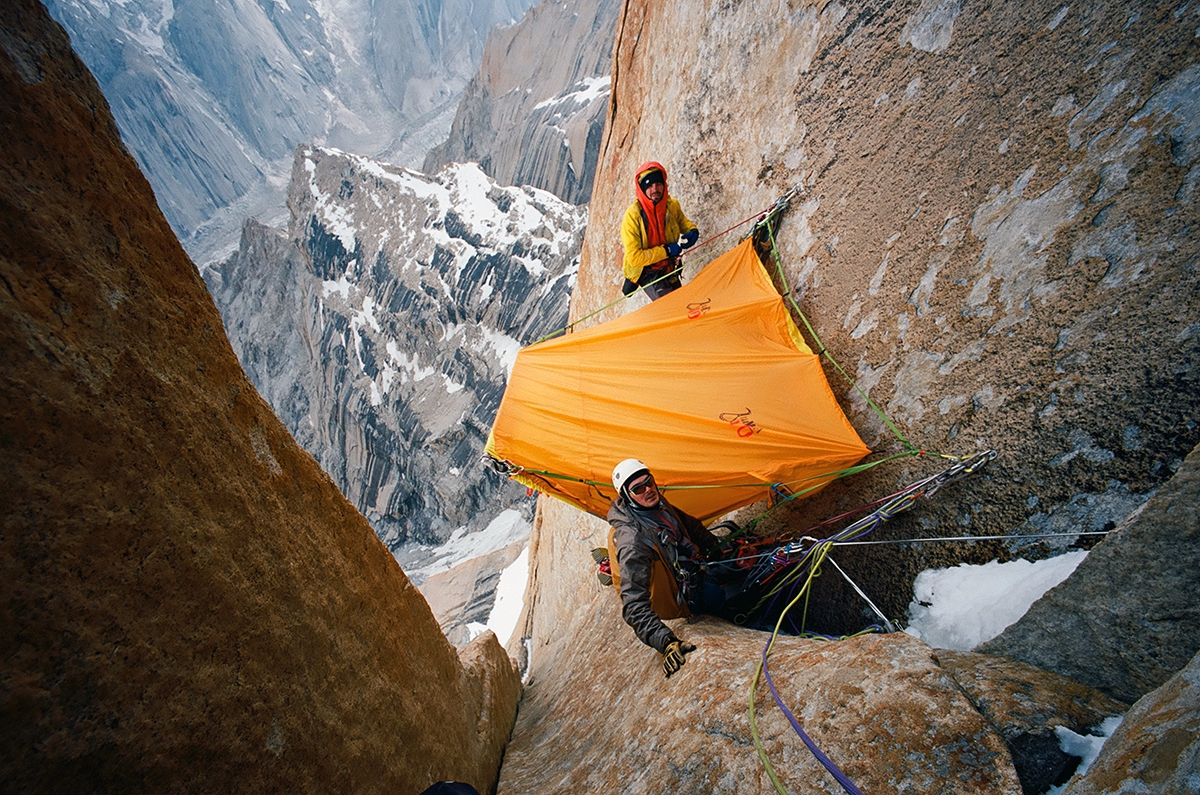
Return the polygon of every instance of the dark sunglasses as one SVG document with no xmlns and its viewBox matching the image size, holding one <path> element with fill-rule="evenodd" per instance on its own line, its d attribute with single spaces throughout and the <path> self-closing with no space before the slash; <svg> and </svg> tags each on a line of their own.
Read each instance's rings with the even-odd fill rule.
<svg viewBox="0 0 1200 795">
<path fill-rule="evenodd" d="M 647 190 L 651 185 L 664 183 L 663 174 L 658 171 L 654 171 L 640 178 L 639 184 L 643 191 Z"/>
<path fill-rule="evenodd" d="M 652 476 L 630 485 L 628 490 L 635 495 L 640 495 L 656 485 L 654 479 Z"/>
</svg>

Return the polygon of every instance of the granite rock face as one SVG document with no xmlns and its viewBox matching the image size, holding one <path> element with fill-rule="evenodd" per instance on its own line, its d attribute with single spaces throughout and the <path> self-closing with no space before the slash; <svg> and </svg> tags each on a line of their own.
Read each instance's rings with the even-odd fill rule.
<svg viewBox="0 0 1200 795">
<path fill-rule="evenodd" d="M 1106 742 L 1087 773 L 1072 780 L 1063 795 L 1113 795 L 1136 792 L 1142 795 L 1180 795 L 1200 790 L 1197 778 L 1200 774 L 1200 655 L 1159 688 L 1140 699 L 1126 715 L 1120 726 Z"/>
<path fill-rule="evenodd" d="M 1068 579 L 1042 597 L 1022 618 L 997 637 L 977 647 L 978 651 L 1011 657 L 1070 677 L 1130 703 L 1163 684 L 1200 650 L 1196 629 L 1200 624 L 1200 451 L 1199 447 L 1188 456 L 1178 474 L 1093 550 Z"/>
<path fill-rule="evenodd" d="M 1000 451 L 982 475 L 959 483 L 875 535 L 906 544 L 834 550 L 837 561 L 889 616 L 903 617 L 916 573 L 928 568 L 1017 556 L 1035 558 L 1096 541 L 1079 533 L 1111 530 L 1167 484 L 1200 439 L 1200 322 L 1196 183 L 1200 168 L 1200 45 L 1197 9 L 1179 4 L 909 3 L 860 8 L 835 2 L 756 4 L 686 0 L 669 4 L 626 2 L 617 23 L 608 122 L 600 152 L 572 317 L 580 318 L 620 296 L 618 220 L 633 197 L 633 170 L 647 158 L 666 164 L 674 193 L 706 238 L 756 216 L 784 192 L 798 191 L 776 237 L 789 288 L 825 346 L 916 448 L 950 454 Z M 543 499 L 531 544 L 527 635 L 531 677 L 501 777 L 499 792 L 584 790 L 758 792 L 770 789 L 749 739 L 747 686 L 764 638 L 709 618 L 676 629 L 699 647 L 678 676 L 664 682 L 656 657 L 621 623 L 615 595 L 600 589 L 587 551 L 607 538 L 604 523 Z M 1080 706 L 1057 696 L 1038 706 L 968 695 L 934 652 L 913 639 L 885 635 L 821 646 L 790 638 L 773 672 L 808 733 L 867 792 L 1021 792 L 1016 766 L 1004 736 L 1076 720 Z M 796 532 L 940 469 L 938 462 L 913 457 L 774 512 L 759 529 Z M 789 790 L 839 792 L 776 713 L 759 719 L 768 751 Z M 808 615 L 812 627 L 841 634 L 871 623 L 860 599 L 831 576 L 820 577 Z M 831 366 L 830 382 L 868 445 L 885 454 L 905 447 Z M 1038 536 L 971 544 L 919 543 L 907 539 L 1005 534 Z M 692 270 L 735 243 L 736 231 L 689 255 Z M 595 318 L 596 323 L 638 308 L 637 297 Z M 1096 609 L 1119 603 L 1110 592 Z"/>
<path fill-rule="evenodd" d="M 244 376 L 204 283 L 154 204 L 152 190 L 123 146 L 96 82 L 70 50 L 65 32 L 34 1 L 14 0 L 0 6 L 0 162 L 0 460 L 5 492 L 0 531 L 0 777 L 6 790 L 25 792 L 310 791 L 419 792 L 435 779 L 464 779 L 486 792 L 492 785 L 521 691 L 518 674 L 492 634 L 485 634 L 458 655 L 444 638 L 427 605 L 363 518 L 291 436 Z"/>
<path fill-rule="evenodd" d="M 733 245 L 743 226 L 704 246 L 705 239 L 754 216 L 794 186 L 802 189 L 778 228 L 778 249 L 791 291 L 826 348 L 915 448 L 961 456 L 991 447 L 1000 453 L 982 476 L 964 481 L 889 527 L 890 539 L 1012 533 L 1042 535 L 1042 541 L 897 546 L 839 551 L 837 560 L 889 616 L 903 617 L 916 573 L 928 568 L 1017 556 L 1036 557 L 1095 541 L 1077 533 L 1110 530 L 1168 480 L 1200 440 L 1200 307 L 1200 226 L 1194 223 L 1200 162 L 1200 60 L 1197 9 L 1176 4 L 908 3 L 866 11 L 831 1 L 764 6 L 686 0 L 673 4 L 626 3 L 617 25 L 610 106 L 572 312 L 577 318 L 620 297 L 618 221 L 633 198 L 633 170 L 648 158 L 665 163 L 673 193 L 701 230 L 701 248 L 687 260 L 692 269 Z M 771 516 L 766 531 L 795 530 L 871 501 L 942 467 L 934 460 L 911 458 L 845 481 Z M 905 449 L 844 377 L 827 365 L 830 383 L 867 445 L 883 454 Z M 832 632 L 855 631 L 866 622 L 852 591 L 827 577 L 815 593 L 817 614 Z M 636 299 L 597 317 L 593 323 L 636 308 Z"/>
<path fill-rule="evenodd" d="M 527 545 L 523 541 L 486 554 L 474 557 L 446 571 L 430 575 L 419 586 L 448 640 L 458 648 L 472 640 L 470 624 L 486 625 L 496 601 L 496 589 L 503 571 L 518 558 Z"/>
<path fill-rule="evenodd" d="M 513 739 L 506 753 L 498 793 L 602 791 L 748 793 L 771 791 L 771 783 L 756 753 L 746 711 L 755 662 L 768 636 L 708 619 L 676 630 L 699 647 L 679 673 L 665 681 L 656 652 L 630 646 L 614 595 L 605 593 L 591 604 L 606 620 L 603 625 L 564 631 L 563 639 L 585 653 L 574 662 L 557 655 L 549 667 L 540 649 L 533 652 L 535 672 L 525 691 Z M 771 653 L 773 681 L 812 739 L 861 790 L 1018 794 L 1021 790 L 1006 744 L 973 709 L 922 642 L 901 634 L 860 638 L 840 645 L 782 637 Z M 844 791 L 802 744 L 761 683 L 756 706 L 756 727 L 773 765 L 788 791 L 836 793 Z M 594 671 L 587 687 L 572 684 L 584 669 Z"/>
<path fill-rule="evenodd" d="M 489 36 L 478 74 L 467 85 L 446 141 L 428 153 L 423 170 L 433 172 L 450 162 L 474 161 L 500 184 L 535 185 L 575 204 L 587 203 L 591 195 L 599 146 L 607 116 L 613 35 L 620 4 L 614 0 L 543 0 L 513 26 L 496 28 Z"/>
<path fill-rule="evenodd" d="M 491 422 L 518 348 L 565 324 L 586 212 L 534 188 L 501 188 L 471 164 L 450 166 L 432 177 L 332 150 L 304 146 L 297 151 L 289 197 L 292 216 L 287 236 L 248 222 L 239 253 L 206 274 L 232 342 L 248 374 L 302 446 L 311 453 L 394 551 L 411 542 L 430 545 L 446 541 L 456 529 L 479 530 L 510 506 L 532 512 L 524 489 L 486 472 L 479 463 Z"/>
<path fill-rule="evenodd" d="M 1094 689 L 1057 674 L 1000 657 L 939 649 L 935 651 L 937 663 L 951 675 L 973 705 L 1007 743 L 1024 793 L 1044 793 L 1050 786 L 1064 784 L 1081 760 L 1063 751 L 1056 730 L 1061 727 L 1080 735 L 1092 734 L 1107 718 L 1120 718 L 1128 709 L 1128 705 L 1109 698 Z"/>
<path fill-rule="evenodd" d="M 531 546 L 530 586 L 534 594 L 522 633 L 530 638 L 530 674 L 501 774 L 498 793 L 591 791 L 753 793 L 773 791 L 756 752 L 747 709 L 756 665 L 771 635 L 711 618 L 671 621 L 675 633 L 698 647 L 678 674 L 664 680 L 658 654 L 639 643 L 621 619 L 618 595 L 597 583 L 588 550 L 607 531 L 604 523 L 553 500 L 541 502 Z M 1022 776 L 1046 777 L 1072 769 L 1068 758 L 1034 756 L 1029 737 L 1053 736 L 1055 726 L 1087 728 L 1126 708 L 1093 690 L 1027 666 L 988 657 L 935 650 L 909 635 L 897 633 L 833 642 L 779 636 L 768 663 L 777 690 L 811 739 L 863 792 L 1023 793 Z M 755 723 L 768 757 L 787 791 L 841 793 L 842 789 L 806 749 L 760 680 L 755 691 Z"/>
<path fill-rule="evenodd" d="M 238 224 L 247 215 L 268 210 L 274 215 L 282 212 L 282 190 L 295 146 L 314 142 L 415 165 L 445 135 L 462 91 L 478 66 L 486 37 L 495 25 L 512 23 L 529 7 L 529 0 L 451 0 L 417 4 L 398 0 L 264 3 L 251 0 L 175 0 L 169 4 L 139 0 L 113 3 L 78 0 L 48 0 L 49 12 L 67 28 L 82 58 L 97 77 L 129 147 L 153 185 L 165 216 L 202 265 L 213 260 L 223 244 L 236 245 Z M 235 221 L 230 240 L 221 240 L 229 221 Z"/>
</svg>

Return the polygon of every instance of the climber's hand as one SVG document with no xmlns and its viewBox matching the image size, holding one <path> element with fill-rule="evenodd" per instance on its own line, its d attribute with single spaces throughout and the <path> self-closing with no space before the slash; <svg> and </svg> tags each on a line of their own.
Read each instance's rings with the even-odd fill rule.
<svg viewBox="0 0 1200 795">
<path fill-rule="evenodd" d="M 681 253 L 681 248 L 679 244 L 674 242 L 666 242 L 665 247 L 668 257 L 674 258 L 679 256 Z"/>
<path fill-rule="evenodd" d="M 638 286 L 635 282 L 631 281 L 627 278 L 625 278 L 622 287 L 622 294 L 628 296 L 637 290 Z"/>
<path fill-rule="evenodd" d="M 697 242 L 698 236 L 698 229 L 692 229 L 682 235 L 680 239 L 680 245 L 683 250 L 691 247 Z"/>
<path fill-rule="evenodd" d="M 695 646 L 691 644 L 677 640 L 675 640 L 668 644 L 663 654 L 662 663 L 665 675 L 668 678 L 682 667 L 685 662 L 685 655 L 695 650 Z"/>
</svg>

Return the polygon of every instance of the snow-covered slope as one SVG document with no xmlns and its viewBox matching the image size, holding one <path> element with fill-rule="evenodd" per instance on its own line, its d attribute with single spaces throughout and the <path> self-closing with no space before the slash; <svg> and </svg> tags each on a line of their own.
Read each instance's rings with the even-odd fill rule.
<svg viewBox="0 0 1200 795">
<path fill-rule="evenodd" d="M 289 162 L 298 143 L 316 142 L 414 165 L 446 133 L 460 94 L 477 69 L 488 32 L 496 25 L 512 22 L 530 5 L 530 0 L 447 0 L 431 4 L 392 0 L 227 0 L 119 0 L 47 0 L 48 11 L 69 31 L 75 49 L 96 76 L 112 108 L 124 140 L 153 186 L 160 206 L 194 259 L 205 265 L 211 251 L 220 247 L 223 227 L 265 208 L 281 209 Z"/>
<path fill-rule="evenodd" d="M 239 252 L 207 275 L 232 343 L 251 379 L 295 435 L 395 551 L 409 540 L 429 544 L 446 541 L 456 529 L 480 530 L 504 510 L 519 505 L 527 515 L 532 505 L 522 489 L 484 471 L 478 460 L 518 347 L 564 324 L 587 212 L 536 189 L 497 186 L 474 165 L 453 165 L 432 177 L 329 149 L 307 147 L 297 152 L 289 196 L 291 219 L 288 237 L 252 221 L 247 224 Z"/>
</svg>

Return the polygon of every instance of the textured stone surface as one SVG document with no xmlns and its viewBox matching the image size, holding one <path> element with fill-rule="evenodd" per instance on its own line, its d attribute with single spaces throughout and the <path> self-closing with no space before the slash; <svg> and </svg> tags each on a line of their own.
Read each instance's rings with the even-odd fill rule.
<svg viewBox="0 0 1200 795">
<path fill-rule="evenodd" d="M 519 347 L 565 324 L 586 211 L 540 190 L 497 186 L 475 166 L 455 165 L 431 177 L 326 148 L 302 147 L 297 152 L 289 193 L 292 216 L 286 239 L 264 226 L 248 221 L 238 254 L 205 273 L 235 350 L 252 380 L 302 446 L 311 453 L 394 551 L 407 542 L 439 544 L 460 527 L 478 531 L 510 506 L 532 513 L 524 488 L 484 471 L 479 459 L 512 362 Z"/>
<path fill-rule="evenodd" d="M 1062 750 L 1055 728 L 1062 727 L 1080 735 L 1087 735 L 1107 718 L 1122 716 L 1129 706 L 1109 698 L 1098 691 L 1062 676 L 1021 663 L 988 655 L 937 649 L 935 653 L 937 663 L 950 674 L 985 720 L 1003 737 L 1010 750 L 1024 793 L 1042 793 L 1052 785 L 1064 783 L 1077 766 L 1078 758 L 1069 756 Z"/>
<path fill-rule="evenodd" d="M 1192 658 L 1200 646 L 1196 629 L 1200 624 L 1200 447 L 1188 456 L 1179 472 L 1142 507 L 1095 548 L 1068 579 L 1041 597 L 1022 618 L 994 639 L 978 646 L 977 651 L 1008 656 L 1065 675 L 1130 703 L 1162 684 Z"/>
<path fill-rule="evenodd" d="M 428 154 L 423 169 L 430 174 L 450 162 L 478 161 L 485 172 L 502 184 L 534 185 L 573 203 L 586 203 L 591 195 L 599 146 L 607 115 L 609 79 L 614 27 L 620 4 L 615 0 L 542 0 L 514 26 L 497 28 L 489 35 L 479 72 L 466 87 L 447 140 Z"/>
<path fill-rule="evenodd" d="M 691 624 L 677 622 L 676 631 L 698 647 L 679 674 L 664 680 L 657 653 L 641 645 L 620 619 L 618 601 L 612 590 L 600 591 L 596 581 L 570 578 L 577 594 L 571 604 L 571 621 L 555 626 L 553 637 L 534 636 L 533 667 L 501 773 L 498 793 L 642 792 L 761 793 L 772 787 L 754 749 L 747 710 L 754 667 L 768 635 L 707 618 Z M 770 659 L 775 684 L 810 736 L 864 792 L 1021 793 L 1005 743 L 972 708 L 952 679 L 935 664 L 932 650 L 916 639 L 899 634 L 863 638 L 839 644 L 780 637 Z M 843 790 L 802 745 L 760 681 L 755 722 L 770 759 L 788 791 L 837 793 Z M 545 566 L 547 538 L 543 537 L 537 560 Z M 565 547 L 575 555 L 586 554 L 573 539 Z M 537 623 L 544 602 L 540 599 L 533 612 Z"/>
<path fill-rule="evenodd" d="M 678 676 L 664 680 L 656 653 L 640 644 L 621 618 L 616 593 L 597 584 L 589 551 L 607 537 L 607 525 L 558 501 L 542 500 L 531 541 L 529 610 L 522 633 L 530 638 L 530 677 L 501 774 L 499 793 L 596 791 L 753 793 L 772 790 L 754 749 L 747 713 L 750 679 L 768 635 L 713 619 L 674 623 L 676 632 L 698 646 Z M 1069 725 L 1090 719 L 1089 701 L 1031 686 L 1010 717 L 1007 702 L 988 715 L 981 714 L 951 670 L 938 667 L 939 653 L 909 635 L 897 634 L 830 643 L 781 637 L 771 655 L 772 675 L 809 735 L 864 791 L 1021 793 L 1018 775 L 1000 727 L 1046 723 Z M 759 683 L 756 720 L 771 760 L 790 791 L 841 792 L 840 788 L 807 751 Z M 515 635 L 508 648 L 518 653 Z"/>
<path fill-rule="evenodd" d="M 805 187 L 778 229 L 779 253 L 796 298 L 832 354 L 916 447 L 955 455 L 995 447 L 1000 453 L 984 475 L 959 484 L 889 527 L 888 538 L 1063 532 L 1040 543 L 930 544 L 839 550 L 836 559 L 890 617 L 903 617 L 914 576 L 923 569 L 1010 556 L 1038 557 L 1072 545 L 1075 531 L 1110 529 L 1165 482 L 1200 440 L 1200 319 L 1196 182 L 1200 160 L 1200 51 L 1197 8 L 1176 3 L 895 3 L 869 9 L 828 2 L 769 5 L 685 0 L 668 4 L 628 2 L 617 24 L 610 115 L 598 164 L 572 317 L 580 317 L 620 297 L 618 220 L 632 198 L 632 170 L 646 158 L 663 161 L 671 173 L 671 189 L 707 238 L 753 215 L 797 183 Z M 771 516 L 764 530 L 798 529 L 891 492 L 940 467 L 936 461 L 912 459 L 876 469 Z M 838 632 L 864 624 L 854 592 L 826 577 L 810 612 Z M 882 453 L 900 447 L 837 370 L 825 368 L 863 440 Z M 733 244 L 744 226 L 689 257 L 692 268 Z M 633 309 L 634 299 L 589 323 Z"/>
<path fill-rule="evenodd" d="M 1121 793 L 1137 793 L 1141 795 L 1182 795 L 1200 792 L 1200 655 L 1162 686 L 1139 700 L 1127 714 L 1119 727 L 1107 741 L 1097 758 L 1084 776 L 1073 778 L 1063 795 L 1117 795 Z"/>
<path fill-rule="evenodd" d="M 1198 9 L 1180 4 L 910 3 L 857 7 L 833 2 L 769 4 L 630 0 L 618 17 L 608 123 L 601 149 L 572 316 L 579 318 L 620 296 L 618 220 L 632 197 L 632 170 L 645 159 L 661 160 L 672 174 L 671 189 L 707 237 L 755 215 L 793 185 L 805 187 L 779 228 L 779 248 L 788 282 L 824 344 L 917 447 L 959 455 L 993 447 L 1001 452 L 983 476 L 957 484 L 875 536 L 893 539 L 1006 533 L 1043 534 L 1041 541 L 835 549 L 836 560 L 890 616 L 903 617 L 917 571 L 1018 555 L 1037 558 L 1085 541 L 1074 533 L 1110 529 L 1166 483 L 1200 439 L 1198 227 L 1194 224 L 1200 115 Z M 744 633 L 709 620 L 679 630 L 701 647 L 678 678 L 663 682 L 654 654 L 638 644 L 593 576 L 588 551 L 607 536 L 602 523 L 545 500 L 530 548 L 530 683 L 501 777 L 500 792 L 581 790 L 759 792 L 769 789 L 746 737 L 744 688 L 758 648 Z M 787 652 L 814 664 L 810 670 L 779 666 L 815 739 L 868 792 L 1020 791 L 999 731 L 1011 719 L 983 716 L 939 668 L 915 641 L 886 637 L 819 647 L 789 640 Z M 933 461 L 913 460 L 877 470 L 771 514 L 761 529 L 796 531 L 941 468 Z M 769 746 L 792 790 L 836 789 L 774 714 L 766 718 Z M 835 631 L 855 630 L 869 622 L 855 594 L 826 575 L 818 581 L 809 619 Z M 897 711 L 917 698 L 944 710 L 929 730 L 884 720 L 851 686 L 885 689 Z M 877 417 L 831 367 L 830 381 L 867 443 L 884 452 L 898 449 Z M 733 234 L 690 256 L 694 268 L 733 243 Z M 957 749 L 965 754 L 929 776 L 925 764 Z M 639 305 L 636 298 L 588 322 L 614 317 Z M 838 676 L 823 680 L 823 666 L 832 659 Z M 1114 602 L 1112 593 L 1098 597 L 1097 611 Z M 895 670 L 878 668 L 892 654 Z"/>
<path fill-rule="evenodd" d="M 515 668 L 489 632 L 458 655 L 442 635 L 429 608 L 364 520 L 291 437 L 242 373 L 202 280 L 155 206 L 151 189 L 124 148 L 96 83 L 70 51 L 65 33 L 33 1 L 13 0 L 0 6 L 0 254 L 0 470 L 4 485 L 0 543 L 0 777 L 6 790 L 25 792 L 418 792 L 436 778 L 458 778 L 489 790 L 521 689 Z"/>
</svg>

